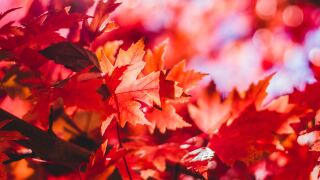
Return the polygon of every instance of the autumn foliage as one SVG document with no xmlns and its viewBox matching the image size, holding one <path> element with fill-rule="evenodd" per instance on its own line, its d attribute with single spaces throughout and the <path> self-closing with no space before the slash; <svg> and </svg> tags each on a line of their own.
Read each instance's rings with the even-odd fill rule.
<svg viewBox="0 0 320 180">
<path fill-rule="evenodd" d="M 169 179 L 306 179 L 319 177 L 319 159 L 320 146 L 319 139 L 320 123 L 319 119 L 320 99 L 320 67 L 310 63 L 310 68 L 315 78 L 314 83 L 306 84 L 304 89 L 294 89 L 293 92 L 270 98 L 267 92 L 270 82 L 278 72 L 270 73 L 258 82 L 252 84 L 244 91 L 235 88 L 227 93 L 221 93 L 213 80 L 202 82 L 210 74 L 187 68 L 188 59 L 176 61 L 177 56 L 189 57 L 189 47 L 182 35 L 172 41 L 166 38 L 156 45 L 150 45 L 150 37 L 127 38 L 131 35 L 110 16 L 122 4 L 113 0 L 97 1 L 93 9 L 93 15 L 87 15 L 88 8 L 93 5 L 93 1 L 83 1 L 84 6 L 61 1 L 52 1 L 48 7 L 41 6 L 39 1 L 35 0 L 23 20 L 6 19 L 9 14 L 13 14 L 21 9 L 15 7 L 0 14 L 0 77 L 1 83 L 0 90 L 0 179 Z M 169 58 L 167 52 L 171 42 L 173 43 L 171 53 Z M 181 46 L 185 46 L 186 53 Z"/>
</svg>

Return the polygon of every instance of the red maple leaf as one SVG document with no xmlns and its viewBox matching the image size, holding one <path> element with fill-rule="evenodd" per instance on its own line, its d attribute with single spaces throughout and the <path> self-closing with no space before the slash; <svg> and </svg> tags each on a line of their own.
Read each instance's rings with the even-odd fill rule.
<svg viewBox="0 0 320 180">
<path fill-rule="evenodd" d="M 85 175 L 84 176 L 85 179 L 91 178 L 94 179 L 105 179 L 109 177 L 112 172 L 114 168 L 114 166 L 125 154 L 125 153 L 124 149 L 120 149 L 114 148 L 107 152 L 107 141 L 104 141 L 98 149 L 93 155 L 91 155 L 89 162 L 87 166 Z"/>
<path fill-rule="evenodd" d="M 125 143 L 124 147 L 131 153 L 126 157 L 133 163 L 131 167 L 132 169 L 136 169 L 140 172 L 144 170 L 152 169 L 160 173 L 165 171 L 167 167 L 167 164 L 180 162 L 181 158 L 186 154 L 186 150 L 181 148 L 178 143 L 170 142 L 162 144 L 156 144 L 150 139 L 146 139 L 135 137 L 131 138 L 136 140 L 131 142 Z"/>
<path fill-rule="evenodd" d="M 276 134 L 278 129 L 286 122 L 289 116 L 287 114 L 283 114 L 266 110 L 261 111 L 257 111 L 254 105 L 251 105 L 244 110 L 231 124 L 225 124 L 220 128 L 218 133 L 213 136 L 210 141 L 210 146 L 225 163 L 232 165 L 235 161 L 240 160 L 250 164 L 264 158 L 271 152 L 275 150 L 275 146 L 274 142 L 276 139 L 275 133 Z"/>
</svg>

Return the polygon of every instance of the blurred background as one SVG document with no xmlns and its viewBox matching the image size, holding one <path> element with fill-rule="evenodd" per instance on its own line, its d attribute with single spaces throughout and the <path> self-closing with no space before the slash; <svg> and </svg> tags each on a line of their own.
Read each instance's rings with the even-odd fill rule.
<svg viewBox="0 0 320 180">
<path fill-rule="evenodd" d="M 309 67 L 310 61 L 316 64 L 320 64 L 320 16 L 319 1 L 315 0 L 192 0 L 118 0 L 123 4 L 113 13 L 112 18 L 119 24 L 120 28 L 104 35 L 92 47 L 96 48 L 107 40 L 124 40 L 124 46 L 128 46 L 133 42 L 143 37 L 148 47 L 153 47 L 165 40 L 169 40 L 166 57 L 166 66 L 170 67 L 182 59 L 186 59 L 188 67 L 211 74 L 206 80 L 214 79 L 220 92 L 229 92 L 235 87 L 244 91 L 252 82 L 256 82 L 267 75 L 277 72 L 272 80 L 268 91 L 272 97 L 292 91 L 294 87 L 302 89 L 306 83 L 312 83 L 314 79 Z M 2 23 L 6 20 L 15 19 L 23 21 L 29 18 L 27 13 L 30 8 L 35 10 L 28 12 L 37 15 L 41 14 L 49 7 L 57 9 L 65 6 L 72 5 L 77 7 L 78 11 L 85 10 L 88 6 L 92 6 L 88 11 L 88 15 L 92 15 L 96 1 L 90 0 L 29 0 L 24 1 L 18 0 L 1 1 L 0 11 L 2 12 L 13 7 L 24 7 L 8 16 Z"/>
</svg>

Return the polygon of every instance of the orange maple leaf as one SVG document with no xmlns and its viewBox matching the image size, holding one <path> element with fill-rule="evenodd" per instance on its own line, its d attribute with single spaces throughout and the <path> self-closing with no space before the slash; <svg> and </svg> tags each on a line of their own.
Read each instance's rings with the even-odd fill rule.
<svg viewBox="0 0 320 180">
<path fill-rule="evenodd" d="M 146 63 L 146 64 L 143 71 L 145 75 L 155 71 L 159 71 L 163 69 L 164 67 L 164 62 L 165 52 L 168 41 L 166 40 L 165 40 L 154 48 L 153 51 L 149 50 L 147 52 L 144 58 Z"/>
<path fill-rule="evenodd" d="M 197 99 L 196 105 L 188 104 L 188 110 L 191 117 L 199 129 L 207 134 L 211 134 L 219 130 L 220 126 L 226 122 L 231 115 L 232 105 L 232 96 L 228 96 L 224 101 L 220 93 L 216 91 L 215 85 L 212 81 L 203 93 Z"/>
<path fill-rule="evenodd" d="M 151 132 L 154 132 L 155 127 L 159 128 L 159 129 L 161 133 L 165 133 L 166 131 L 166 129 L 171 130 L 175 130 L 178 128 L 189 127 L 191 126 L 189 123 L 185 122 L 181 116 L 176 113 L 176 109 L 168 102 L 167 102 L 163 104 L 162 103 L 162 108 L 161 110 L 157 109 L 155 109 L 150 113 L 147 114 L 147 118 L 151 123 L 152 124 L 149 128 Z"/>
<path fill-rule="evenodd" d="M 121 126 L 124 127 L 127 121 L 134 125 L 137 124 L 146 124 L 150 125 L 150 123 L 145 117 L 145 113 L 141 109 L 143 105 L 148 105 L 146 106 L 153 107 L 153 103 L 160 104 L 159 89 L 159 72 L 153 72 L 144 77 L 138 78 L 138 76 L 141 72 L 145 65 L 145 62 L 143 61 L 143 57 L 145 53 L 144 48 L 144 44 L 142 40 L 139 40 L 138 42 L 131 45 L 127 51 L 120 49 L 116 60 L 113 65 L 109 60 L 110 69 L 106 72 L 113 72 L 116 67 L 120 67 L 127 66 L 127 69 L 123 73 L 121 80 L 117 87 L 110 90 L 113 92 L 109 102 L 116 110 L 118 112 L 111 115 L 107 118 L 107 124 L 115 117 L 117 118 Z"/>
<path fill-rule="evenodd" d="M 177 81 L 179 86 L 183 88 L 185 92 L 187 92 L 197 84 L 201 79 L 207 75 L 207 74 L 202 73 L 194 71 L 195 70 L 189 70 L 185 71 L 185 66 L 186 62 L 183 60 L 182 60 L 171 69 L 168 74 L 166 78 L 167 78 L 167 80 Z"/>
</svg>

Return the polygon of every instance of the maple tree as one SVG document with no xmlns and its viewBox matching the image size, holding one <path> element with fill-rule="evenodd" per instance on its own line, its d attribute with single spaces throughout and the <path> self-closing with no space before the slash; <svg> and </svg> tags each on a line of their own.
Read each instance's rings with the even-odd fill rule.
<svg viewBox="0 0 320 180">
<path fill-rule="evenodd" d="M 267 89 L 271 80 L 278 74 L 274 73 L 256 83 L 252 83 L 246 91 L 240 91 L 235 88 L 227 94 L 219 92 L 214 81 L 203 85 L 199 82 L 209 74 L 186 68 L 187 59 L 173 64 L 167 54 L 170 40 L 167 39 L 154 46 L 146 45 L 147 40 L 142 37 L 136 41 L 126 42 L 126 38 L 119 40 L 108 39 L 103 41 L 104 34 L 110 34 L 120 26 L 109 16 L 122 4 L 112 0 L 99 0 L 94 7 L 92 16 L 86 14 L 93 1 L 88 1 L 83 8 L 72 2 L 57 3 L 53 1 L 43 12 L 33 14 L 32 8 L 36 9 L 38 1 L 33 1 L 31 8 L 21 22 L 3 20 L 9 15 L 21 9 L 13 8 L 0 14 L 0 21 L 4 22 L 0 28 L 0 77 L 1 81 L 0 138 L 0 179 L 72 179 L 247 179 L 258 179 L 262 172 L 262 179 L 307 179 L 312 176 L 319 177 L 320 130 L 319 117 L 320 67 L 310 63 L 311 70 L 315 77 L 315 82 L 306 85 L 304 89 L 296 89 L 290 93 L 266 100 L 268 96 Z M 172 41 L 175 47 L 189 40 L 181 37 Z M 60 31 L 68 29 L 66 35 Z"/>
</svg>

